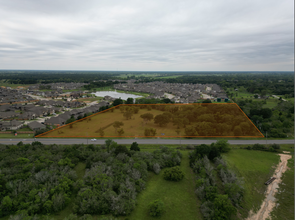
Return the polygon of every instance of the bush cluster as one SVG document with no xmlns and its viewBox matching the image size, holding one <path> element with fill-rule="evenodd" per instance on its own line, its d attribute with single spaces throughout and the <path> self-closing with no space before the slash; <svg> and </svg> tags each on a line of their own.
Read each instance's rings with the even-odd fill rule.
<svg viewBox="0 0 295 220">
<path fill-rule="evenodd" d="M 150 216 L 154 217 L 158 217 L 162 215 L 164 211 L 164 203 L 160 200 L 155 200 L 149 204 L 149 212 Z"/>
<path fill-rule="evenodd" d="M 46 146 L 39 142 L 34 142 L 31 144 L 24 144 L 21 142 L 17 145 L 9 145 L 11 146 L 0 145 L 0 217 L 17 213 L 14 219 L 40 219 L 34 215 L 44 215 L 62 210 L 71 200 L 71 198 L 75 198 L 73 209 L 74 213 L 70 219 L 80 219 L 74 215 L 85 216 L 85 219 L 91 219 L 88 214 L 101 214 L 128 215 L 134 209 L 136 202 L 137 194 L 145 188 L 148 172 L 151 171 L 158 174 L 162 168 L 175 166 L 180 164 L 182 156 L 179 151 L 162 146 L 160 149 L 153 152 L 130 151 L 124 146 L 119 145 L 111 140 L 107 140 L 105 145 L 100 146 L 90 145 L 74 145 L 70 146 L 52 145 Z M 85 163 L 87 168 L 84 177 L 78 177 L 74 168 L 79 162 Z M 134 142 L 132 148 L 139 148 Z"/>
<path fill-rule="evenodd" d="M 203 144 L 195 146 L 194 149 L 194 151 L 190 152 L 189 156 L 190 162 L 191 167 L 192 165 L 192 163 L 194 163 L 196 159 L 199 159 L 204 157 L 205 155 L 209 160 L 213 160 L 221 155 L 221 153 L 226 153 L 230 151 L 229 142 L 228 144 L 227 140 L 222 139 L 220 140 L 219 140 L 215 143 L 213 143 L 210 145 Z"/>
<path fill-rule="evenodd" d="M 254 144 L 252 147 L 250 146 L 245 147 L 244 149 L 251 150 L 259 150 L 263 151 L 278 152 L 279 148 L 280 150 L 280 145 L 278 144 L 272 144 L 268 147 L 264 145 L 260 144 Z"/>
<path fill-rule="evenodd" d="M 165 180 L 174 181 L 179 181 L 183 179 L 184 177 L 184 175 L 183 170 L 182 172 L 178 166 L 175 167 L 169 168 L 164 171 L 164 175 L 163 175 Z"/>
</svg>

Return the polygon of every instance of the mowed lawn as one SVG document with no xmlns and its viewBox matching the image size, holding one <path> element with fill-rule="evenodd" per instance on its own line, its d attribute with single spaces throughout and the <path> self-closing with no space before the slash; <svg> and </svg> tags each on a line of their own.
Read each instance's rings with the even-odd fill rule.
<svg viewBox="0 0 295 220">
<path fill-rule="evenodd" d="M 257 213 L 265 197 L 264 193 L 267 187 L 264 183 L 273 175 L 276 166 L 278 165 L 280 156 L 275 153 L 260 151 L 241 149 L 233 149 L 228 153 L 222 155 L 226 160 L 230 168 L 239 176 L 244 178 L 244 187 L 245 189 L 244 200 L 242 204 L 242 208 L 238 210 L 242 216 L 242 219 L 246 218 L 251 210 Z"/>
<path fill-rule="evenodd" d="M 133 114 L 132 118 L 128 120 L 124 117 L 122 112 L 118 109 L 114 109 L 113 112 L 110 110 L 89 117 L 90 120 L 87 119 L 78 121 L 72 124 L 72 126 L 67 125 L 59 129 L 49 132 L 41 137 L 100 137 L 98 130 L 103 127 L 104 131 L 104 137 L 117 137 L 119 136 L 115 129 L 112 125 L 113 122 L 118 121 L 125 123 L 121 128 L 123 128 L 124 132 L 121 136 L 124 137 L 145 137 L 144 132 L 146 128 L 152 128 L 156 129 L 156 136 L 165 137 L 175 137 L 187 136 L 185 132 L 185 128 L 181 127 L 179 134 L 176 131 L 178 127 L 171 122 L 166 125 L 162 127 L 154 123 L 154 119 L 146 123 L 140 116 L 146 113 L 151 113 L 154 117 L 158 115 L 165 113 L 159 110 L 154 109 L 150 110 L 144 109 L 140 109 L 137 114 Z M 261 135 L 245 116 L 238 109 L 234 104 L 233 108 L 236 108 L 237 112 L 236 114 L 240 114 L 240 118 L 241 122 L 248 122 L 250 127 L 253 131 L 254 136 L 259 136 Z M 232 130 L 227 136 L 234 136 Z M 211 135 L 214 136 L 219 136 L 217 135 Z"/>
</svg>

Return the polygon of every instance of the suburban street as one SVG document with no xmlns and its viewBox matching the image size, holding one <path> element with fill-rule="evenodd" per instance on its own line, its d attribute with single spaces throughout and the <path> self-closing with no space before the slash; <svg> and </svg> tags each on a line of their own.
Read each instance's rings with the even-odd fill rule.
<svg viewBox="0 0 295 220">
<path fill-rule="evenodd" d="M 213 139 L 181 139 L 111 139 L 120 144 L 131 144 L 136 141 L 139 144 L 178 144 L 185 145 L 190 144 L 194 145 L 201 144 L 210 144 L 217 141 Z M 44 144 L 60 144 L 64 145 L 81 144 L 104 144 L 106 139 L 98 139 L 94 141 L 90 139 L 54 139 L 36 138 L 36 140 Z M 294 144 L 294 139 L 276 140 L 270 140 L 263 139 L 259 140 L 227 140 L 231 144 L 239 145 L 254 144 L 258 143 L 261 144 L 274 144 L 272 143 L 281 144 Z M 26 144 L 27 143 L 31 143 L 35 139 L 0 139 L 0 144 L 16 144 L 21 141 Z"/>
</svg>

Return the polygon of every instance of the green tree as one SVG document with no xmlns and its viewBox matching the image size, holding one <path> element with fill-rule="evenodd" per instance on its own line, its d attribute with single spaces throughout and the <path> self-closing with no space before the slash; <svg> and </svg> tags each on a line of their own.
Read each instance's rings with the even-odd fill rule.
<svg viewBox="0 0 295 220">
<path fill-rule="evenodd" d="M 107 139 L 105 142 L 106 148 L 107 148 L 107 152 L 111 152 L 109 151 L 111 150 L 117 146 L 117 143 L 115 142 L 111 139 Z"/>
<path fill-rule="evenodd" d="M 180 118 L 174 118 L 173 123 L 173 125 L 177 126 L 177 130 L 178 129 L 183 125 L 183 120 Z"/>
<path fill-rule="evenodd" d="M 21 164 L 25 164 L 30 162 L 30 160 L 26 158 L 21 157 L 17 159 L 18 163 Z"/>
<path fill-rule="evenodd" d="M 120 127 L 124 125 L 124 123 L 119 121 L 115 121 L 113 124 L 114 129 L 115 128 L 117 134 L 117 131 Z"/>
<path fill-rule="evenodd" d="M 145 125 L 149 120 L 150 122 L 153 118 L 153 114 L 149 113 L 146 113 L 140 116 L 145 122 Z"/>
<path fill-rule="evenodd" d="M 228 140 L 224 139 L 221 139 L 217 141 L 214 145 L 215 146 L 218 148 L 219 152 L 224 153 L 229 152 L 230 150 L 230 143 L 229 145 Z"/>
<path fill-rule="evenodd" d="M 127 104 L 133 104 L 134 103 L 134 99 L 132 98 L 127 98 L 126 103 Z"/>
<path fill-rule="evenodd" d="M 73 117 L 75 116 L 71 116 L 71 118 L 66 121 L 66 124 L 72 123 L 73 122 L 77 120 Z"/>
<path fill-rule="evenodd" d="M 239 125 L 241 128 L 244 135 L 249 133 L 250 129 L 250 127 L 249 123 L 245 122 L 241 122 L 243 123 L 239 123 L 241 124 Z"/>
<path fill-rule="evenodd" d="M 120 97 L 119 99 L 115 99 L 113 102 L 113 106 L 117 106 L 118 105 L 123 104 L 123 101 Z"/>
<path fill-rule="evenodd" d="M 272 110 L 268 108 L 262 108 L 260 112 L 260 116 L 261 114 L 264 119 L 269 118 L 272 116 Z"/>
<path fill-rule="evenodd" d="M 104 135 L 104 131 L 101 127 L 98 131 L 98 132 L 102 138 Z"/>
<path fill-rule="evenodd" d="M 4 210 L 6 211 L 10 211 L 12 207 L 12 201 L 10 197 L 9 196 L 5 196 L 2 201 L 2 203 L 1 203 Z"/>
<path fill-rule="evenodd" d="M 233 131 L 235 136 L 241 136 L 242 134 L 242 130 L 240 126 L 235 126 Z"/>
<path fill-rule="evenodd" d="M 228 198 L 228 195 L 223 195 L 219 194 L 214 200 L 214 219 L 219 220 L 226 220 L 230 219 L 230 216 L 234 214 L 236 214 L 236 210 L 233 206 Z"/>
<path fill-rule="evenodd" d="M 156 129 L 152 128 L 145 128 L 144 135 L 147 136 L 155 136 L 156 134 Z"/>
<path fill-rule="evenodd" d="M 182 123 L 183 127 L 186 128 L 186 126 L 190 124 L 188 118 L 183 118 Z"/>
<path fill-rule="evenodd" d="M 213 144 L 215 143 L 212 143 L 210 148 L 210 152 L 208 156 L 209 161 L 210 160 L 214 160 L 214 158 L 219 157 L 220 157 L 220 152 L 218 148 Z"/>
<path fill-rule="evenodd" d="M 195 128 L 193 127 L 195 126 L 188 126 L 185 128 L 185 132 L 186 136 L 197 136 L 198 134 Z"/>
<path fill-rule="evenodd" d="M 118 145 L 115 149 L 114 153 L 116 154 L 114 155 L 117 155 L 121 153 L 126 153 L 124 154 L 130 155 L 130 153 L 126 146 L 120 145 Z"/>
<path fill-rule="evenodd" d="M 202 103 L 212 103 L 211 100 L 207 99 L 205 100 L 203 100 Z"/>
<path fill-rule="evenodd" d="M 169 116 L 165 115 L 166 114 L 163 114 L 155 116 L 154 121 L 155 124 L 159 124 L 160 127 L 162 127 L 166 125 L 170 122 Z"/>
<path fill-rule="evenodd" d="M 117 130 L 117 132 L 119 135 L 120 137 L 123 133 L 124 135 L 124 131 L 123 128 L 121 128 Z"/>
<path fill-rule="evenodd" d="M 136 151 L 140 151 L 140 147 L 139 149 L 138 144 L 137 142 L 133 142 L 131 145 L 130 150 Z"/>
<path fill-rule="evenodd" d="M 183 170 L 182 172 L 178 166 L 174 167 L 172 167 L 167 169 L 164 171 L 164 175 L 163 176 L 165 180 L 174 181 L 179 181 L 183 179 L 184 177 L 184 175 Z"/>
<path fill-rule="evenodd" d="M 132 118 L 133 114 L 133 112 L 131 111 L 127 111 L 129 110 L 125 111 L 123 115 L 126 119 L 127 120 Z"/>
<path fill-rule="evenodd" d="M 164 211 L 164 203 L 160 200 L 155 200 L 149 204 L 149 214 L 153 217 L 157 217 L 162 215 Z"/>
<path fill-rule="evenodd" d="M 138 113 L 140 108 L 138 107 L 133 107 L 133 113 L 136 114 Z"/>
</svg>

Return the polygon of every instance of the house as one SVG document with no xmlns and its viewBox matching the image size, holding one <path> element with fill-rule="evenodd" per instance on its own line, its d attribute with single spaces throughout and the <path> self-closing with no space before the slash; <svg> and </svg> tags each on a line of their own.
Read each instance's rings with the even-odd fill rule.
<svg viewBox="0 0 295 220">
<path fill-rule="evenodd" d="M 32 112 L 25 112 L 22 114 L 20 114 L 18 118 L 22 120 L 30 120 L 35 119 L 35 114 Z"/>
<path fill-rule="evenodd" d="M 34 131 L 46 128 L 46 126 L 45 125 L 35 121 L 30 123 L 29 122 L 28 126 L 30 129 Z"/>
<path fill-rule="evenodd" d="M 71 118 L 71 116 L 70 112 L 66 112 L 64 113 L 59 115 L 58 117 L 59 117 L 65 120 L 66 121 Z"/>
<path fill-rule="evenodd" d="M 11 120 L 13 121 L 7 121 L 3 122 L 5 121 L 0 122 L 0 128 L 2 131 L 11 130 L 17 130 L 21 128 L 23 124 L 23 122 L 17 121 L 15 120 Z"/>
<path fill-rule="evenodd" d="M 17 113 L 16 113 L 12 111 L 7 111 L 9 112 L 0 112 L 0 119 L 6 119 L 13 118 L 21 114 Z"/>
<path fill-rule="evenodd" d="M 49 119 L 44 122 L 45 125 L 53 125 L 60 126 L 65 124 L 66 120 L 61 117 L 57 116 L 59 117 L 53 117 Z"/>
</svg>

